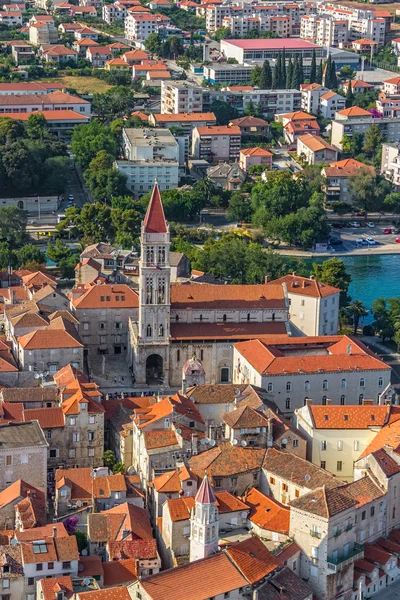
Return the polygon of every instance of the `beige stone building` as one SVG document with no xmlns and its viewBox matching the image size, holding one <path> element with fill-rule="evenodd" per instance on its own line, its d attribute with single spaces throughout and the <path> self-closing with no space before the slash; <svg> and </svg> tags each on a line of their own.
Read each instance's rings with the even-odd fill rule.
<svg viewBox="0 0 400 600">
<path fill-rule="evenodd" d="M 4 489 L 12 483 L 22 479 L 29 482 L 32 486 L 47 494 L 47 449 L 48 445 L 42 430 L 36 421 L 30 421 L 32 422 L 0 424 L 0 489 Z"/>
<path fill-rule="evenodd" d="M 322 164 L 334 161 L 336 161 L 338 154 L 336 149 L 320 136 L 314 136 L 310 134 L 304 134 L 306 135 L 299 136 L 297 140 L 297 155 L 311 165 L 314 164 Z"/>
<path fill-rule="evenodd" d="M 170 499 L 176 499 L 185 496 L 192 496 L 197 490 L 199 484 L 200 478 L 193 473 L 188 467 L 183 464 L 172 471 L 167 471 L 152 480 L 149 492 L 148 505 L 153 521 L 162 516 L 163 506 L 166 501 Z"/>
</svg>

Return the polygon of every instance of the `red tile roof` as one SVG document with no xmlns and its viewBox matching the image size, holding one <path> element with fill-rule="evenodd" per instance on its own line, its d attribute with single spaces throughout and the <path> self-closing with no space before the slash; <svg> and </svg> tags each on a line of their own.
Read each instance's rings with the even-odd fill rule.
<svg viewBox="0 0 400 600">
<path fill-rule="evenodd" d="M 243 541 L 235 543 L 228 547 L 225 552 L 235 564 L 238 569 L 250 584 L 254 584 L 273 572 L 282 565 L 281 561 L 275 555 L 270 552 L 260 539 L 254 536 Z"/>
<path fill-rule="evenodd" d="M 63 411 L 61 407 L 54 407 L 48 408 L 25 409 L 23 415 L 25 421 L 37 420 L 39 423 L 42 429 L 47 429 L 64 427 L 65 421 L 64 415 Z"/>
<path fill-rule="evenodd" d="M 76 348 L 83 348 L 83 344 L 76 339 L 69 333 L 61 329 L 55 329 L 51 330 L 47 329 L 45 330 L 37 330 L 22 336 L 18 337 L 18 344 L 25 350 L 57 349 Z"/>
<path fill-rule="evenodd" d="M 357 501 L 356 509 L 385 495 L 385 491 L 373 477 L 367 475 L 367 476 L 340 487 L 339 490 L 341 494 L 352 498 Z"/>
<path fill-rule="evenodd" d="M 40 580 L 40 584 L 42 589 L 43 595 L 43 600 L 56 600 L 58 591 L 64 591 L 64 596 L 68 599 L 74 595 L 74 591 L 72 582 L 71 578 L 68 574 L 67 576 L 61 576 L 45 578 Z"/>
<path fill-rule="evenodd" d="M 297 294 L 317 298 L 326 297 L 340 293 L 340 289 L 320 282 L 314 279 L 293 275 L 286 275 L 270 282 L 266 285 L 276 285 L 285 283 L 289 294 Z M 310 137 L 314 140 L 317 139 L 313 136 L 302 136 L 300 139 L 304 137 Z"/>
<path fill-rule="evenodd" d="M 240 128 L 236 126 L 199 126 L 195 128 L 200 136 L 210 136 L 227 135 L 231 135 L 240 136 L 241 134 Z"/>
<path fill-rule="evenodd" d="M 230 443 L 222 443 L 217 446 L 192 457 L 189 460 L 189 467 L 201 477 L 207 472 L 212 478 L 219 477 L 225 477 L 260 469 L 266 452 L 265 448 L 257 448 L 232 446 Z"/>
<path fill-rule="evenodd" d="M 286 303 L 283 290 L 281 285 L 275 285 L 275 286 L 263 284 L 245 285 L 236 284 L 230 285 L 209 284 L 205 285 L 192 284 L 182 285 L 173 283 L 171 286 L 171 308 L 176 309 L 188 309 L 213 308 L 218 309 L 241 308 L 244 310 L 248 308 L 286 308 Z"/>
<path fill-rule="evenodd" d="M 105 308 L 103 309 L 118 308 L 122 309 L 131 308 L 137 308 L 139 305 L 138 294 L 126 284 L 104 284 L 100 285 L 93 285 L 84 293 L 80 296 L 72 300 L 75 309 L 94 309 Z"/>
<path fill-rule="evenodd" d="M 138 577 L 138 568 L 136 559 L 126 559 L 122 560 L 102 563 L 104 573 L 104 577 L 103 581 L 105 586 L 126 585 L 135 582 Z"/>
<path fill-rule="evenodd" d="M 393 448 L 394 451 L 399 452 L 400 448 L 400 422 L 398 420 L 388 424 L 381 429 L 360 456 L 360 458 L 364 457 L 370 454 L 380 450 L 386 446 Z M 371 408 L 369 407 L 363 407 L 366 408 Z"/>
<path fill-rule="evenodd" d="M 117 541 L 109 541 L 108 546 L 110 560 L 132 559 L 139 560 L 156 560 L 158 557 L 157 543 L 155 539 L 132 540 Z"/>
<path fill-rule="evenodd" d="M 290 516 L 290 509 L 274 499 L 263 494 L 255 488 L 252 488 L 245 497 L 246 504 L 250 506 L 249 520 L 255 525 L 268 531 L 278 532 L 282 534 L 289 535 Z"/>
<path fill-rule="evenodd" d="M 340 513 L 355 507 L 357 503 L 352 497 L 341 493 L 341 488 L 330 489 L 323 486 L 308 493 L 298 498 L 293 499 L 290 503 L 291 507 L 327 519 Z"/>
<path fill-rule="evenodd" d="M 323 167 L 322 174 L 327 177 L 343 177 L 345 178 L 358 175 L 360 169 L 368 169 L 375 177 L 375 168 L 372 166 L 370 166 L 351 158 L 331 163 L 329 167 Z"/>
<path fill-rule="evenodd" d="M 390 422 L 394 422 L 400 419 L 400 408 L 388 406 L 364 405 L 342 406 L 332 405 L 322 406 L 310 405 L 309 408 L 315 429 L 362 429 L 382 427 Z"/>
<path fill-rule="evenodd" d="M 101 589 L 94 591 L 89 592 L 79 593 L 80 600 L 131 600 L 127 587 L 119 586 L 105 589 Z"/>
<path fill-rule="evenodd" d="M 145 217 L 143 223 L 145 233 L 167 233 L 167 226 L 164 214 L 158 183 L 155 183 Z"/>
</svg>

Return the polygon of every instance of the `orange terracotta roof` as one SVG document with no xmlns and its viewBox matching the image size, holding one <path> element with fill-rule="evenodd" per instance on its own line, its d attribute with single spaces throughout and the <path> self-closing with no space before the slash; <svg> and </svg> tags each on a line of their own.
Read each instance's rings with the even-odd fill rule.
<svg viewBox="0 0 400 600">
<path fill-rule="evenodd" d="M 138 567 L 136 559 L 127 559 L 102 563 L 104 575 L 104 586 L 126 585 L 135 582 L 138 577 Z"/>
<path fill-rule="evenodd" d="M 332 405 L 322 406 L 310 405 L 309 409 L 311 413 L 315 429 L 337 429 L 341 430 L 352 429 L 362 429 L 382 427 L 389 422 L 393 422 L 400 419 L 400 407 L 368 405 L 360 405 L 346 406 Z"/>
<path fill-rule="evenodd" d="M 371 476 L 368 475 L 358 480 L 354 481 L 339 488 L 341 493 L 354 499 L 357 503 L 356 508 L 359 508 L 364 505 L 380 498 L 385 495 L 385 490 L 381 488 L 377 480 Z"/>
<path fill-rule="evenodd" d="M 216 121 L 215 113 L 209 112 L 205 112 L 203 113 L 194 113 L 186 114 L 188 113 L 170 114 L 153 114 L 152 116 L 156 124 L 161 123 L 189 122 Z"/>
<path fill-rule="evenodd" d="M 357 106 L 354 106 L 349 108 L 338 111 L 338 114 L 345 116 L 356 117 L 371 117 L 371 113 L 368 111 Z"/>
<path fill-rule="evenodd" d="M 146 450 L 150 450 L 178 445 L 178 440 L 174 431 L 170 429 L 155 429 L 150 431 L 144 431 L 144 443 Z"/>
<path fill-rule="evenodd" d="M 128 559 L 143 560 L 158 559 L 157 543 L 155 539 L 141 539 L 131 540 L 118 541 L 110 541 L 108 544 L 109 557 L 112 561 Z"/>
<path fill-rule="evenodd" d="M 127 587 L 120 586 L 116 587 L 108 588 L 89 592 L 79 593 L 79 598 L 82 600 L 131 600 Z"/>
<path fill-rule="evenodd" d="M 54 407 L 50 408 L 45 408 L 25 409 L 23 413 L 24 419 L 25 421 L 36 420 L 38 421 L 42 429 L 47 429 L 64 427 L 65 423 L 63 411 L 61 407 Z"/>
<path fill-rule="evenodd" d="M 285 283 L 289 294 L 297 294 L 317 298 L 326 297 L 340 293 L 340 289 L 328 285 L 313 279 L 308 278 L 295 275 L 286 275 L 278 279 L 271 281 L 266 285 L 276 285 Z M 320 138 L 308 134 L 308 136 L 302 136 L 298 139 L 302 140 L 306 137 L 315 140 Z"/>
<path fill-rule="evenodd" d="M 268 156 L 272 157 L 272 153 L 267 150 L 263 148 L 257 147 L 253 147 L 255 148 L 245 148 L 240 150 L 240 154 L 242 154 L 246 156 Z"/>
<path fill-rule="evenodd" d="M 83 344 L 80 342 L 68 332 L 61 329 L 57 329 L 51 330 L 47 329 L 45 330 L 37 330 L 22 336 L 18 337 L 18 342 L 21 348 L 28 350 L 71 348 L 83 348 Z"/>
<path fill-rule="evenodd" d="M 372 453 L 378 451 L 386 446 L 392 448 L 395 452 L 399 453 L 400 449 L 400 421 L 398 420 L 388 424 L 381 429 L 360 456 L 360 458 L 367 456 Z M 371 407 L 363 407 L 368 409 Z"/>
<path fill-rule="evenodd" d="M 41 587 L 43 596 L 43 600 L 56 600 L 57 596 L 57 591 L 63 591 L 65 598 L 70 599 L 74 594 L 74 590 L 71 578 L 68 574 L 67 576 L 61 576 L 45 578 L 40 580 Z"/>
<path fill-rule="evenodd" d="M 204 477 L 206 471 L 210 477 L 212 482 L 214 477 L 224 477 L 233 476 L 239 473 L 244 473 L 261 468 L 264 459 L 266 448 L 253 448 L 249 447 L 245 448 L 231 445 L 229 442 L 221 443 L 217 446 L 192 457 L 189 460 L 189 465 L 192 470 L 201 477 Z"/>
<path fill-rule="evenodd" d="M 20 479 L 19 479 L 4 489 L 0 492 L 0 510 L 9 504 L 15 502 L 20 499 L 30 496 L 40 498 L 44 500 L 44 493 L 40 490 Z"/>
<path fill-rule="evenodd" d="M 236 126 L 230 126 L 232 127 L 224 126 L 201 126 L 195 128 L 200 136 L 208 136 L 229 135 L 241 136 L 240 128 Z"/>
<path fill-rule="evenodd" d="M 391 369 L 382 360 L 372 354 L 363 344 L 348 336 L 328 336 L 301 338 L 292 338 L 281 336 L 280 340 L 253 340 L 245 342 L 236 342 L 235 347 L 241 356 L 251 364 L 255 370 L 263 375 L 279 375 L 286 374 L 336 372 L 339 368 L 343 371 L 384 370 Z M 285 349 L 296 349 L 297 346 L 297 355 L 285 355 Z M 318 353 L 313 353 L 313 347 L 318 349 Z M 326 354 L 320 352 L 324 346 Z M 303 345 L 303 349 L 299 348 Z"/>
<path fill-rule="evenodd" d="M 352 42 L 353 45 L 369 46 L 370 45 L 378 45 L 378 42 L 364 38 L 357 40 Z"/>
<path fill-rule="evenodd" d="M 98 309 L 103 307 L 104 309 L 115 308 L 137 308 L 139 304 L 137 293 L 125 284 L 104 284 L 102 285 L 93 285 L 82 295 L 72 300 L 75 309 Z"/>
<path fill-rule="evenodd" d="M 316 120 L 316 116 L 307 113 L 302 111 L 294 111 L 294 112 L 286 114 L 283 115 L 283 118 L 292 121 L 302 121 L 306 120 L 307 121 Z"/>
<path fill-rule="evenodd" d="M 231 429 L 235 429 L 248 428 L 253 429 L 261 427 L 268 427 L 269 419 L 262 413 L 255 410 L 251 407 L 246 405 L 241 407 L 239 404 L 239 407 L 229 412 L 223 413 L 221 416 L 222 421 L 226 423 Z"/>
<path fill-rule="evenodd" d="M 352 497 L 341 493 L 341 488 L 330 489 L 323 486 L 308 493 L 298 498 L 293 499 L 290 504 L 292 508 L 319 516 L 326 519 L 345 511 L 355 507 L 357 503 Z"/>
<path fill-rule="evenodd" d="M 184 285 L 171 283 L 171 308 L 178 309 L 188 309 L 186 308 L 198 309 L 202 307 L 206 308 L 242 308 L 244 311 L 244 306 L 255 308 L 284 308 L 286 304 L 284 297 L 283 289 L 281 285 L 274 286 L 265 284 L 243 285 L 238 284 L 228 285 L 209 284 L 205 285 L 189 284 Z"/>
<path fill-rule="evenodd" d="M 226 549 L 226 553 L 234 563 L 238 569 L 250 584 L 256 583 L 280 567 L 282 563 L 275 555 L 271 553 L 259 538 L 254 536 L 241 542 L 234 543 Z"/>
<path fill-rule="evenodd" d="M 182 482 L 186 481 L 191 479 L 197 483 L 198 478 L 187 466 L 183 466 L 173 471 L 168 471 L 153 479 L 152 483 L 156 491 L 160 493 L 171 493 L 175 492 L 178 493 L 182 488 Z"/>
<path fill-rule="evenodd" d="M 358 175 L 360 169 L 367 169 L 374 175 L 376 174 L 375 169 L 373 166 L 365 164 L 354 159 L 351 158 L 331 163 L 329 167 L 324 167 L 321 173 L 327 177 L 345 177 L 345 178 Z"/>
</svg>

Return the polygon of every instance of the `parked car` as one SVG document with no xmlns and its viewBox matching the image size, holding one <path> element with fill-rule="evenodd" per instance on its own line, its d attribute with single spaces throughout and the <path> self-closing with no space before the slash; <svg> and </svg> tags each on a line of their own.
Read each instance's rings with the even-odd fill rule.
<svg viewBox="0 0 400 600">
<path fill-rule="evenodd" d="M 376 242 L 374 238 L 370 237 L 369 236 L 366 240 L 369 246 L 370 245 L 376 245 Z"/>
<path fill-rule="evenodd" d="M 396 240 L 394 240 L 398 243 L 400 243 L 400 237 L 396 237 Z"/>
<path fill-rule="evenodd" d="M 69 194 L 68 199 L 69 202 L 73 202 L 74 201 L 74 197 L 73 194 Z"/>
<path fill-rule="evenodd" d="M 353 222 L 351 222 L 349 226 L 353 228 L 360 228 L 360 223 L 355 221 Z"/>
<path fill-rule="evenodd" d="M 367 222 L 367 227 L 370 228 L 374 228 L 375 226 L 374 222 Z"/>
<path fill-rule="evenodd" d="M 359 211 L 355 213 L 355 216 L 359 216 L 360 217 L 365 216 L 365 211 Z"/>
<path fill-rule="evenodd" d="M 385 235 L 389 235 L 393 233 L 393 232 L 392 228 L 388 227 L 383 230 L 383 234 Z"/>
<path fill-rule="evenodd" d="M 355 240 L 355 244 L 358 245 L 364 245 L 364 238 L 358 238 Z"/>
<path fill-rule="evenodd" d="M 340 238 L 334 237 L 329 239 L 329 244 L 333 246 L 336 245 L 342 245 L 343 243 L 343 242 Z"/>
</svg>

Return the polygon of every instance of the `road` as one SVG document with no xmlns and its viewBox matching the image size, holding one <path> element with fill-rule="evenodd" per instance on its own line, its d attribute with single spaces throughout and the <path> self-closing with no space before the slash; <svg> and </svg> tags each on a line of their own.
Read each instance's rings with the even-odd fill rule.
<svg viewBox="0 0 400 600">
<path fill-rule="evenodd" d="M 296 172 L 302 170 L 298 166 L 293 160 L 287 150 L 281 149 L 274 149 L 274 153 L 273 164 L 278 166 L 279 170 L 288 170 L 288 163 L 290 164 L 290 168 L 292 172 Z"/>
<path fill-rule="evenodd" d="M 383 234 L 384 229 L 389 226 L 386 224 L 376 224 L 371 228 L 368 227 L 332 229 L 331 234 L 331 238 L 340 239 L 343 243 L 339 245 L 333 245 L 334 250 L 338 253 L 345 254 L 356 249 L 360 254 L 369 253 L 373 250 L 383 249 L 386 251 L 390 250 L 394 253 L 399 251 L 399 245 L 395 240 L 400 236 L 394 233 L 387 235 Z M 365 242 L 361 243 L 361 241 L 372 237 L 375 241 L 375 245 L 369 245 Z"/>
</svg>

